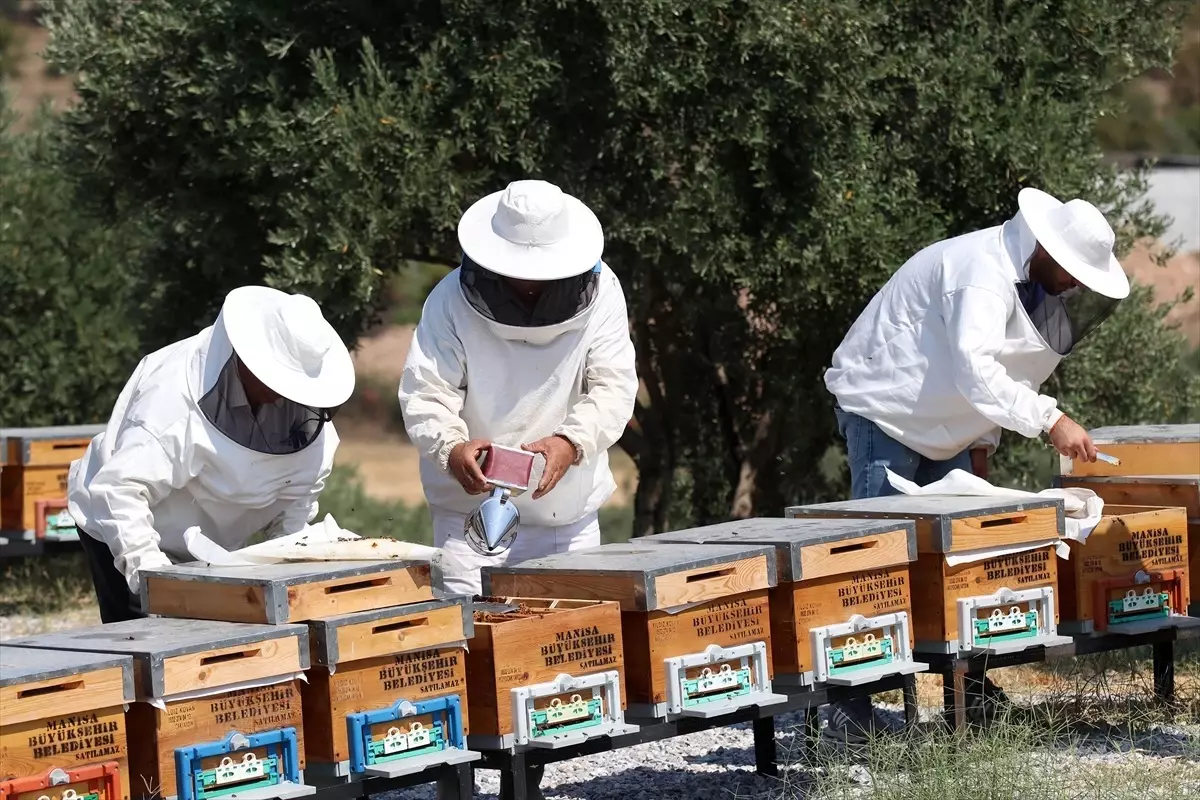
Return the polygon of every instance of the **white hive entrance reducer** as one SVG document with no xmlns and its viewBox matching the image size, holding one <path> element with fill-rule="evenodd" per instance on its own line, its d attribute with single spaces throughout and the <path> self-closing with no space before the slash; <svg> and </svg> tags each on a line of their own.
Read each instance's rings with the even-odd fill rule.
<svg viewBox="0 0 1200 800">
<path fill-rule="evenodd" d="M 509 550 L 518 534 L 520 514 L 512 499 L 528 489 L 534 460 L 532 453 L 492 444 L 487 451 L 482 466 L 482 472 L 492 492 L 467 518 L 464 528 L 465 540 L 475 552 L 484 556 L 494 556 Z"/>
</svg>

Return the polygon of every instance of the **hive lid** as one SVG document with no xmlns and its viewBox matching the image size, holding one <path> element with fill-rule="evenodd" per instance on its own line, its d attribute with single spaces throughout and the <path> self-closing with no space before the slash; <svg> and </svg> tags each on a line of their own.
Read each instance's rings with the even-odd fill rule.
<svg viewBox="0 0 1200 800">
<path fill-rule="evenodd" d="M 100 625 L 78 629 L 48 633 L 37 636 L 6 641 L 3 647 L 36 647 L 47 649 L 128 654 L 140 659 L 159 659 L 225 647 L 297 636 L 307 646 L 308 628 L 301 624 L 267 625 L 166 618 L 149 618 Z"/>
<path fill-rule="evenodd" d="M 381 561 L 325 561 L 282 563 L 249 567 L 212 565 L 202 562 L 191 562 L 143 571 L 142 575 L 189 581 L 195 581 L 252 586 L 268 584 L 293 585 L 323 581 L 332 578 L 352 577 L 390 571 L 412 566 L 429 566 L 429 561 L 390 559 Z"/>
<path fill-rule="evenodd" d="M 40 427 L 22 427 L 0 428 L 0 447 L 9 439 L 32 440 L 66 438 L 92 438 L 104 430 L 106 426 L 101 424 Z"/>
<path fill-rule="evenodd" d="M 125 689 L 125 702 L 133 702 L 133 660 L 130 656 L 95 652 L 65 652 L 53 649 L 35 649 L 15 646 L 10 647 L 6 641 L 0 648 L 0 688 L 73 676 L 110 668 L 122 669 Z M 38 637 L 32 637 L 29 641 L 36 641 Z"/>
<path fill-rule="evenodd" d="M 1162 425 L 1112 426 L 1098 428 L 1088 432 L 1096 446 L 1118 444 L 1143 444 L 1200 443 L 1200 423 Z"/>
<path fill-rule="evenodd" d="M 391 559 L 376 561 L 315 561 L 253 566 L 221 566 L 192 562 L 143 571 L 141 591 L 143 605 L 150 613 L 169 617 L 272 624 L 309 621 L 355 612 L 430 600 L 436 597 L 432 564 L 423 560 Z"/>
<path fill-rule="evenodd" d="M 130 655 L 135 661 L 135 688 L 138 694 L 160 697 L 194 689 L 234 684 L 243 681 L 289 674 L 309 666 L 308 631 L 305 625 L 264 625 L 150 617 L 6 641 L 4 647 Z M 187 665 L 168 677 L 165 664 L 172 660 Z M 256 645 L 277 641 L 289 646 L 253 648 Z M 231 658 L 223 654 L 245 647 L 246 653 L 233 653 Z M 282 641 L 294 639 L 294 644 Z"/>
<path fill-rule="evenodd" d="M 917 521 L 918 549 L 924 552 L 948 552 L 1010 545 L 1061 538 L 1065 529 L 1064 506 L 1062 500 L 1049 498 L 1012 499 L 1008 498 L 948 495 L 901 495 L 890 496 L 786 508 L 785 515 L 789 517 L 843 517 L 909 519 Z"/>
<path fill-rule="evenodd" d="M 483 572 L 484 594 L 604 600 L 620 600 L 625 608 L 652 610 L 680 605 L 676 600 L 687 595 L 693 603 L 776 585 L 776 557 L 774 547 L 737 545 L 696 545 L 684 543 L 645 543 L 635 541 L 566 552 L 499 567 L 484 567 Z M 542 590 L 492 590 L 502 582 L 492 583 L 491 576 L 537 576 Z M 668 589 L 672 576 L 687 572 L 695 573 L 673 582 L 690 582 L 691 586 Z M 598 580 L 589 583 L 588 576 Z M 759 562 L 758 568 L 749 562 Z"/>
<path fill-rule="evenodd" d="M 889 556 L 872 559 L 871 567 L 877 568 L 914 561 L 917 557 L 915 522 L 907 520 L 883 520 L 824 518 L 815 519 L 793 518 L 755 518 L 653 535 L 638 540 L 658 543 L 735 544 L 774 547 L 778 553 L 778 582 L 796 582 L 805 578 L 803 552 L 808 549 L 839 542 L 869 539 L 891 533 L 902 532 L 905 545 Z"/>
</svg>

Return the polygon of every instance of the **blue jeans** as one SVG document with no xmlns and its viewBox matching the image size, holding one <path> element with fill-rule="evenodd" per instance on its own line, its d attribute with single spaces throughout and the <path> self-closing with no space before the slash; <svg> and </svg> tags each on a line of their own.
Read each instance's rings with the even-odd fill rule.
<svg viewBox="0 0 1200 800">
<path fill-rule="evenodd" d="M 835 407 L 840 431 L 846 442 L 851 478 L 852 500 L 898 494 L 886 478 L 886 469 L 921 486 L 941 479 L 952 470 L 959 469 L 972 472 L 970 450 L 966 449 L 949 460 L 935 461 L 922 456 L 888 436 L 873 422 Z"/>
</svg>

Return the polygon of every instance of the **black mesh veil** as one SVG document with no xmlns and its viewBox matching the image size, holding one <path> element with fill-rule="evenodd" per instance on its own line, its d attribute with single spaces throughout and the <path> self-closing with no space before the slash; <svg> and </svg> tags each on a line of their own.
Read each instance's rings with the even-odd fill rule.
<svg viewBox="0 0 1200 800">
<path fill-rule="evenodd" d="M 1057 295 L 1049 295 L 1037 281 L 1029 280 L 1017 284 L 1018 295 L 1027 314 L 1046 343 L 1060 355 L 1065 356 L 1113 313 L 1119 301 L 1081 287 L 1072 288 Z"/>
<path fill-rule="evenodd" d="M 599 284 L 600 264 L 580 275 L 552 281 L 543 282 L 543 287 L 535 302 L 529 303 L 503 277 L 480 266 L 464 254 L 460 270 L 460 283 L 466 298 L 473 308 L 486 318 L 501 324 L 516 327 L 542 327 L 562 323 L 574 317 L 590 306 L 596 296 Z"/>
<path fill-rule="evenodd" d="M 236 353 L 230 356 L 213 385 L 200 399 L 199 406 L 206 419 L 228 438 L 240 445 L 260 453 L 275 455 L 290 455 L 305 449 L 317 439 L 326 423 L 333 417 L 330 410 L 316 409 L 282 398 L 273 403 L 262 405 L 255 414 L 248 401 L 238 373 L 238 359 Z"/>
</svg>

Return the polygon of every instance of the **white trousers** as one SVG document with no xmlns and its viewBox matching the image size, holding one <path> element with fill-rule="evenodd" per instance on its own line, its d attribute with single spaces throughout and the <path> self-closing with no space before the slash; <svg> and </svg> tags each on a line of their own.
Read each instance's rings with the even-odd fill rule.
<svg viewBox="0 0 1200 800">
<path fill-rule="evenodd" d="M 509 550 L 496 556 L 490 557 L 477 554 L 466 542 L 464 534 L 466 515 L 432 506 L 431 510 L 434 545 L 443 550 L 443 573 L 446 591 L 451 594 L 464 594 L 477 595 L 481 593 L 481 568 L 519 562 L 558 553 L 599 546 L 601 542 L 598 515 L 594 513 L 571 525 L 546 527 L 521 523 L 518 534 Z"/>
</svg>

